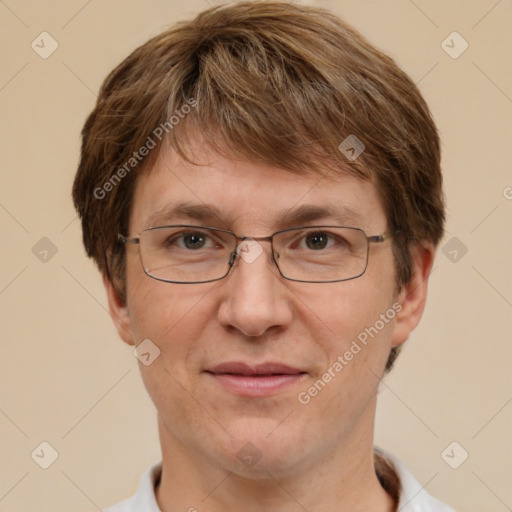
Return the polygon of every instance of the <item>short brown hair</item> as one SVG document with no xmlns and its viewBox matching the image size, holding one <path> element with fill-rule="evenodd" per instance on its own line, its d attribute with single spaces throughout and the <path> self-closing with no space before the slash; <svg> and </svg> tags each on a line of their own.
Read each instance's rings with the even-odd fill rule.
<svg viewBox="0 0 512 512">
<path fill-rule="evenodd" d="M 73 187 L 73 199 L 82 222 L 84 244 L 87 252 L 117 285 L 120 295 L 124 295 L 124 246 L 117 242 L 117 233 L 127 233 L 131 202 L 137 173 L 151 167 L 163 143 L 187 159 L 188 129 L 193 126 L 218 153 L 273 165 L 292 172 L 320 172 L 325 169 L 347 172 L 374 182 L 380 192 L 386 211 L 389 231 L 395 234 L 393 245 L 398 290 L 412 277 L 411 244 L 427 241 L 437 245 L 443 234 L 444 216 L 439 137 L 428 108 L 416 86 L 392 59 L 374 47 L 356 31 L 330 12 L 321 9 L 284 2 L 253 1 L 211 8 L 201 13 L 193 20 L 175 25 L 138 48 L 110 73 L 102 85 L 96 106 L 84 125 L 80 163 Z M 356 136 L 364 145 L 364 151 L 355 160 L 338 148 L 348 136 Z M 394 348 L 387 365 L 388 370 L 399 351 Z M 171 121 L 173 115 L 181 118 L 178 123 Z"/>
</svg>

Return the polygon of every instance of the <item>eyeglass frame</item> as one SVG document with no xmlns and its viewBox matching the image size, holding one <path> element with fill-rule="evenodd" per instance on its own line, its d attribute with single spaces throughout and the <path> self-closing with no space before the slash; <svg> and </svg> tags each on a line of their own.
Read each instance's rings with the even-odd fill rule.
<svg viewBox="0 0 512 512">
<path fill-rule="evenodd" d="M 141 231 L 138 237 L 129 237 L 118 233 L 117 240 L 126 245 L 140 245 L 141 235 L 145 232 L 160 229 L 177 227 L 203 229 L 219 231 L 233 236 L 236 241 L 235 249 L 230 255 L 228 262 L 228 268 L 225 274 L 221 277 L 204 281 L 174 281 L 162 278 L 156 277 L 148 273 L 143 263 L 140 248 L 139 251 L 139 258 L 145 274 L 149 277 L 158 281 L 175 284 L 200 284 L 219 281 L 227 277 L 233 267 L 236 260 L 239 255 L 238 249 L 241 243 L 248 240 L 261 241 L 268 241 L 271 245 L 271 257 L 280 274 L 284 279 L 296 282 L 311 283 L 328 283 L 348 281 L 361 277 L 367 270 L 369 259 L 369 249 L 371 243 L 382 243 L 393 238 L 392 234 L 387 232 L 377 235 L 368 236 L 363 229 L 349 226 L 318 225 L 293 227 L 277 231 L 268 236 L 262 237 L 241 236 L 229 230 L 224 229 L 211 226 L 201 226 L 193 225 L 179 224 L 175 225 L 152 226 Z M 355 276 L 347 278 L 325 281 L 319 281 L 303 280 L 291 278 L 284 275 L 276 260 L 273 243 L 274 236 L 286 232 L 303 229 L 314 229 L 316 228 L 339 228 L 349 229 L 361 232 L 366 238 L 367 242 L 366 261 L 365 266 L 361 273 Z"/>
</svg>

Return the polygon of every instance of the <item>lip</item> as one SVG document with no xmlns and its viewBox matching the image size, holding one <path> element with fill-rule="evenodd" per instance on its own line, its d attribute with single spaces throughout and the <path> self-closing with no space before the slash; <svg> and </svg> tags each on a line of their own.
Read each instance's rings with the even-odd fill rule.
<svg viewBox="0 0 512 512">
<path fill-rule="evenodd" d="M 205 373 L 219 384 L 230 391 L 242 396 L 252 396 L 257 397 L 274 395 L 285 390 L 296 383 L 303 378 L 306 373 L 300 369 L 276 362 L 271 362 L 260 364 L 249 364 L 242 362 L 227 362 L 215 366 L 205 371 Z"/>
<path fill-rule="evenodd" d="M 259 364 L 248 364 L 244 362 L 228 362 L 219 364 L 207 370 L 209 373 L 218 374 L 231 374 L 247 376 L 274 375 L 294 375 L 304 373 L 302 370 L 277 362 L 270 362 Z"/>
</svg>

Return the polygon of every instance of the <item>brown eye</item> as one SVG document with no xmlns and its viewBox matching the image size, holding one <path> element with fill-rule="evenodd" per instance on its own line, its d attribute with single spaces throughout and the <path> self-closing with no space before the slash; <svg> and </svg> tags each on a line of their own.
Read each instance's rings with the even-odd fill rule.
<svg viewBox="0 0 512 512">
<path fill-rule="evenodd" d="M 306 246 L 310 249 L 315 250 L 324 249 L 327 245 L 329 241 L 329 236 L 324 232 L 315 232 L 309 233 L 306 237 Z"/>
</svg>

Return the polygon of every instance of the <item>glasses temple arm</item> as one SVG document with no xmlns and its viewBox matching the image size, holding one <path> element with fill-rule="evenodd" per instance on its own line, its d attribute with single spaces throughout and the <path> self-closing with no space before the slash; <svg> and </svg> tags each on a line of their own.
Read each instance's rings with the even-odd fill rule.
<svg viewBox="0 0 512 512">
<path fill-rule="evenodd" d="M 388 233 L 383 233 L 385 234 L 371 236 L 367 237 L 368 241 L 370 242 L 381 243 L 385 241 L 393 238 L 393 236 L 392 235 Z"/>
<path fill-rule="evenodd" d="M 125 244 L 131 244 L 136 245 L 140 244 L 140 238 L 136 237 L 131 237 L 133 238 L 127 237 L 123 236 L 125 235 L 119 234 L 118 234 L 117 238 L 119 239 L 117 240 Z"/>
</svg>

